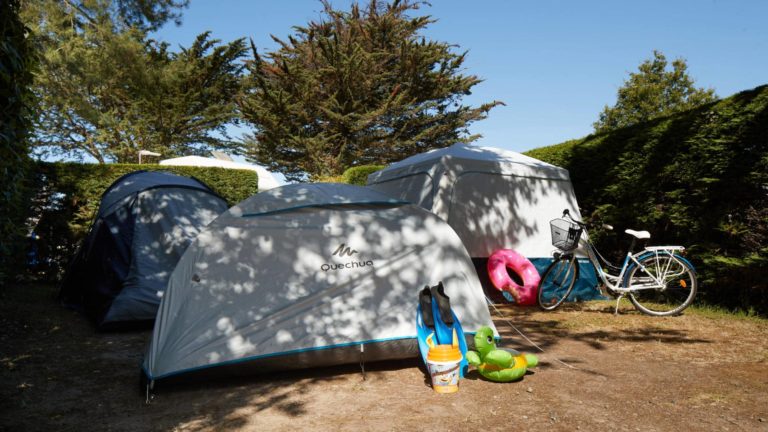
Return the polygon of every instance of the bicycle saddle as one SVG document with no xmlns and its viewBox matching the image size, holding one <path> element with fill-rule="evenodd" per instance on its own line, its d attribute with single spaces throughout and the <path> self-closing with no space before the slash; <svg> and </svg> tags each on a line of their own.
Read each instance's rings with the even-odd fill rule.
<svg viewBox="0 0 768 432">
<path fill-rule="evenodd" d="M 645 239 L 650 239 L 651 235 L 648 231 L 637 231 L 629 229 L 626 229 L 625 232 L 626 233 L 635 237 L 640 240 Z"/>
</svg>

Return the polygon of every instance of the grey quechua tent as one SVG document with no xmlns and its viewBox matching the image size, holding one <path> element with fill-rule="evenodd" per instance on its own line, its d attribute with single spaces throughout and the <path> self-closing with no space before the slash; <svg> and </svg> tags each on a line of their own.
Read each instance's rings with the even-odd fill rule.
<svg viewBox="0 0 768 432">
<path fill-rule="evenodd" d="M 228 208 L 226 202 L 205 185 L 196 179 L 163 172 L 136 171 L 125 175 L 114 182 L 102 196 L 99 209 L 90 231 L 70 265 L 61 285 L 61 300 L 67 305 L 83 311 L 102 329 L 146 326 L 154 320 L 161 297 L 171 273 L 181 255 L 200 230 Z"/>
<path fill-rule="evenodd" d="M 448 225 L 426 210 L 363 187 L 337 184 L 297 184 L 276 188 L 253 196 L 230 209 L 205 228 L 185 252 L 169 280 L 142 369 L 151 382 L 179 375 L 183 379 L 202 374 L 239 374 L 417 357 L 416 308 L 420 289 L 442 282 L 465 332 L 471 334 L 484 325 L 493 326 L 476 272 L 460 239 Z"/>
<path fill-rule="evenodd" d="M 528 258 L 542 273 L 552 260 L 552 247 L 549 221 L 561 216 L 563 210 L 567 208 L 574 217 L 579 218 L 579 209 L 568 171 L 564 169 L 515 152 L 495 148 L 457 144 L 452 146 L 414 155 L 369 175 L 368 186 L 387 195 L 419 205 L 445 220 L 459 235 L 473 258 L 481 275 L 486 276 L 485 265 L 489 256 L 497 249 L 513 249 Z M 600 293 L 596 289 L 596 276 L 584 257 L 581 268 L 581 278 L 571 297 L 586 299 L 598 297 Z"/>
</svg>

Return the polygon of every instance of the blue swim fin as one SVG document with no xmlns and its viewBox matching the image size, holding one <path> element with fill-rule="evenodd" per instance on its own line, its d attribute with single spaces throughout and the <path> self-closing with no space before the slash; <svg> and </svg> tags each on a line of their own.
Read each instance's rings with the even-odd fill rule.
<svg viewBox="0 0 768 432">
<path fill-rule="evenodd" d="M 442 281 L 437 286 L 432 287 L 431 291 L 433 299 L 432 304 L 432 317 L 434 321 L 434 328 L 438 344 L 452 344 L 453 340 L 453 333 L 455 329 L 458 338 L 459 346 L 462 355 L 462 359 L 460 367 L 460 376 L 463 378 L 468 367 L 468 363 L 466 359 L 467 348 L 466 339 L 460 322 L 453 311 L 450 307 L 450 299 L 444 292 Z M 424 355 L 425 360 L 427 355 Z M 446 323 L 447 320 L 450 324 Z"/>
<path fill-rule="evenodd" d="M 432 305 L 433 302 L 430 288 L 427 286 L 419 292 L 416 318 L 417 330 L 417 337 L 420 353 L 426 366 L 427 355 L 429 350 L 429 346 L 427 342 L 427 338 L 430 334 L 434 334 L 435 330 Z"/>
<path fill-rule="evenodd" d="M 460 322 L 453 311 L 451 311 L 453 318 L 453 328 L 457 334 L 459 346 L 460 351 L 462 355 L 462 360 L 460 364 L 460 377 L 463 378 L 465 374 L 468 370 L 468 362 L 466 356 L 468 349 L 464 332 Z"/>
<path fill-rule="evenodd" d="M 434 329 L 427 326 L 424 321 L 421 309 L 421 305 L 418 305 L 417 308 L 416 318 L 417 330 L 417 337 L 419 348 L 420 353 L 423 361 L 426 366 L 427 356 L 429 349 L 427 339 L 429 336 L 434 334 Z"/>
</svg>

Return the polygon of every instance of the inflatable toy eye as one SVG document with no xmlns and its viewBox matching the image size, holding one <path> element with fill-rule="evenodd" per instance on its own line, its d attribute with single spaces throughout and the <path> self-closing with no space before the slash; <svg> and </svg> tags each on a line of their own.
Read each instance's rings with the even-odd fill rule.
<svg viewBox="0 0 768 432">
<path fill-rule="evenodd" d="M 493 338 L 490 336 L 488 336 L 487 339 L 487 343 L 491 344 L 493 342 Z"/>
</svg>

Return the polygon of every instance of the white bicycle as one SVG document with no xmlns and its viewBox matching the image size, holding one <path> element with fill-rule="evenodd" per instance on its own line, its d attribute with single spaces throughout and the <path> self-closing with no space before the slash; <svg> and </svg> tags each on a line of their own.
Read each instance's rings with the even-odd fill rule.
<svg viewBox="0 0 768 432">
<path fill-rule="evenodd" d="M 657 316 L 678 315 L 692 303 L 697 291 L 697 280 L 695 268 L 681 255 L 684 250 L 683 246 L 659 246 L 645 247 L 643 251 L 633 254 L 632 250 L 637 240 L 648 240 L 651 234 L 646 231 L 636 231 L 628 229 L 624 231 L 632 237 L 632 243 L 621 267 L 614 266 L 602 257 L 586 236 L 586 225 L 572 218 L 568 210 L 564 210 L 562 218 L 550 222 L 553 245 L 559 249 L 554 255 L 554 260 L 542 275 L 538 290 L 538 303 L 541 308 L 548 311 L 556 309 L 567 299 L 579 277 L 579 263 L 574 251 L 581 244 L 586 252 L 590 262 L 609 294 L 617 298 L 616 309 L 617 314 L 621 298 L 627 295 L 636 309 L 646 314 Z M 607 229 L 613 229 L 609 225 L 603 225 Z"/>
</svg>

